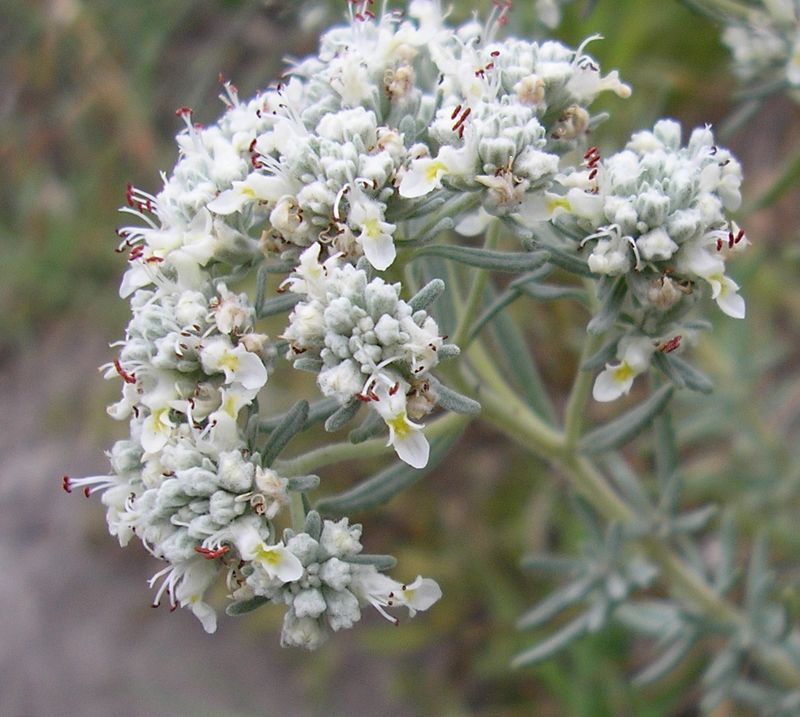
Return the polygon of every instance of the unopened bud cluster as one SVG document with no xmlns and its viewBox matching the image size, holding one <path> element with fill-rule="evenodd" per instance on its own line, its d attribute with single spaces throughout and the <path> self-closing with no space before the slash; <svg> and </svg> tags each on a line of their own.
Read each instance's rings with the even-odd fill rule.
<svg viewBox="0 0 800 717">
<path fill-rule="evenodd" d="M 677 349 L 684 331 L 679 322 L 703 291 L 707 291 L 726 315 L 743 319 L 746 307 L 736 284 L 725 272 L 727 259 L 748 245 L 743 231 L 726 215 L 740 206 L 741 166 L 729 151 L 716 145 L 710 128 L 698 128 L 692 133 L 686 146 L 681 146 L 681 127 L 672 120 L 660 120 L 652 130 L 636 133 L 623 151 L 602 160 L 595 147 L 586 152 L 585 167 L 559 177 L 566 193 L 548 199 L 555 221 L 576 238 L 576 251 L 584 257 L 591 274 L 605 277 L 606 292 L 617 293 L 619 308 L 628 318 L 624 337 L 617 349 L 619 364 L 609 365 L 596 381 L 594 395 L 598 401 L 610 401 L 629 390 L 634 377 L 647 369 L 656 348 Z"/>
<path fill-rule="evenodd" d="M 800 16 L 800 4 L 795 0 L 761 0 L 744 21 L 740 18 L 731 18 L 722 35 L 722 40 L 732 54 L 734 72 L 746 83 L 756 86 L 787 86 L 795 99 L 800 98 L 800 28 L 797 23 Z"/>
</svg>

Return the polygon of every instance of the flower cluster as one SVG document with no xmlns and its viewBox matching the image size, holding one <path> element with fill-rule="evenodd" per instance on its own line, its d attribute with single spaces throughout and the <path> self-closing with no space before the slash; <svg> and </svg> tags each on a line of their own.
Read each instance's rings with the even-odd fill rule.
<svg viewBox="0 0 800 717">
<path fill-rule="evenodd" d="M 226 81 L 222 98 L 228 109 L 215 125 L 201 126 L 187 107 L 177 111 L 186 126 L 177 137 L 181 157 L 156 196 L 129 186 L 125 211 L 139 221 L 118 231 L 129 263 L 119 293 L 131 303 L 132 319 L 106 376 L 122 380 L 122 399 L 108 409 L 113 417 L 130 422 L 130 437 L 112 447 L 110 475 L 65 480 L 64 488 L 103 493 L 109 529 L 124 546 L 135 536 L 167 566 L 156 575 L 157 597 L 191 609 L 211 632 L 217 619 L 203 595 L 221 572 L 236 595 L 289 604 L 283 644 L 317 645 L 328 631 L 352 625 L 364 604 L 425 609 L 439 597 L 438 585 L 421 577 L 405 587 L 380 574 L 374 565 L 353 560 L 360 547 L 357 529 L 338 523 L 275 538 L 282 508 L 313 483 L 275 472 L 266 442 L 260 443 L 260 419 L 269 402 L 257 398 L 282 356 L 256 323 L 266 312 L 267 273 L 289 273 L 282 288 L 298 297 L 281 338 L 295 367 L 315 370 L 322 394 L 339 402 L 344 423 L 366 402 L 400 458 L 417 469 L 427 465 L 430 449 L 419 422 L 439 403 L 449 410 L 476 411 L 477 404 L 438 384 L 430 373 L 442 358 L 458 354 L 423 307 L 400 299 L 401 287 L 371 274 L 392 267 L 401 241 L 410 247 L 435 237 L 443 221 L 466 234 L 495 217 L 532 226 L 566 200 L 545 194 L 554 184 L 563 155 L 581 145 L 600 117 L 590 115 L 589 106 L 606 89 L 624 98 L 630 91 L 613 72 L 604 77 L 583 45 L 574 51 L 558 43 L 496 39 L 497 29 L 505 23 L 511 2 L 499 0 L 488 22 L 447 28 L 438 0 L 412 0 L 406 17 L 392 11 L 375 18 L 369 0 L 350 3 L 351 23 L 324 34 L 318 55 L 296 63 L 283 82 L 244 102 Z M 719 169 L 718 186 L 703 189 L 708 197 L 730 185 L 729 170 Z M 256 271 L 260 275 L 255 299 L 243 293 Z M 600 195 L 614 195 L 613 181 Z M 286 297 L 272 297 L 286 311 Z M 720 292 L 733 285 L 719 278 Z"/>
<path fill-rule="evenodd" d="M 421 430 L 422 426 L 408 419 L 419 419 L 433 409 L 437 398 L 429 383 L 429 371 L 438 363 L 440 351 L 445 345 L 434 319 L 423 310 L 414 311 L 409 304 L 399 298 L 400 284 L 389 284 L 380 278 L 368 279 L 367 271 L 342 262 L 334 255 L 321 264 L 319 260 L 320 244 L 314 244 L 302 254 L 295 275 L 286 282 L 290 290 L 304 296 L 289 317 L 289 325 L 283 337 L 290 343 L 289 357 L 308 366 L 310 361 L 317 362 L 319 387 L 324 395 L 335 398 L 343 406 L 360 400 L 370 405 L 384 420 L 390 430 L 390 441 L 401 459 L 419 469 L 428 462 L 429 446 Z M 452 355 L 455 347 L 446 345 Z"/>
<path fill-rule="evenodd" d="M 263 598 L 275 603 L 287 605 L 281 638 L 283 646 L 296 646 L 314 649 L 326 639 L 330 632 L 352 627 L 361 617 L 361 606 L 371 604 L 383 617 L 396 624 L 397 620 L 386 612 L 386 607 L 405 606 L 412 617 L 419 610 L 426 610 L 441 597 L 441 591 L 435 581 L 419 576 L 411 583 L 404 585 L 379 572 L 375 565 L 361 560 L 361 525 L 350 526 L 346 517 L 337 522 L 326 520 L 317 533 L 285 531 L 283 543 L 268 546 L 257 521 L 241 520 L 211 540 L 231 540 L 242 559 L 248 562 L 240 572 L 243 582 L 233 595 L 240 600 Z"/>
<path fill-rule="evenodd" d="M 800 96 L 797 91 L 800 87 L 800 30 L 798 24 L 800 5 L 796 0 L 761 0 L 759 8 L 748 15 L 747 22 L 737 19 L 731 19 L 722 35 L 722 39 L 732 53 L 735 73 L 745 82 L 751 84 L 789 86 L 795 99 Z"/>
<path fill-rule="evenodd" d="M 609 365 L 595 383 L 595 399 L 603 401 L 613 400 L 630 389 L 633 378 L 649 366 L 649 360 L 658 344 L 675 349 L 669 341 L 679 335 L 675 323 L 693 303 L 700 288 L 705 286 L 722 311 L 735 318 L 744 318 L 746 307 L 735 282 L 724 273 L 727 258 L 747 246 L 745 235 L 725 214 L 740 206 L 741 167 L 730 152 L 716 145 L 710 128 L 697 128 L 692 134 L 686 147 L 681 146 L 681 127 L 672 120 L 662 120 L 650 131 L 636 133 L 623 151 L 603 160 L 594 147 L 586 153 L 586 167 L 560 177 L 566 193 L 551 198 L 556 221 L 574 236 L 591 272 L 615 283 L 609 292 L 625 292 L 619 304 L 631 321 L 628 339 L 618 346 L 619 365 Z"/>
</svg>

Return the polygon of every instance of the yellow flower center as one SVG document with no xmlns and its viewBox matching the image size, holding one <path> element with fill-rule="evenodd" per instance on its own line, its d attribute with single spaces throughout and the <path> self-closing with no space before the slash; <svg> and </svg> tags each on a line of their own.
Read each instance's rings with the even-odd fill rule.
<svg viewBox="0 0 800 717">
<path fill-rule="evenodd" d="M 221 358 L 219 362 L 220 366 L 228 369 L 234 372 L 238 369 L 239 365 L 239 358 L 234 354 L 230 352 L 225 352 Z"/>
<path fill-rule="evenodd" d="M 379 219 L 373 218 L 364 222 L 363 227 L 364 231 L 369 239 L 374 239 L 378 238 L 381 234 Z"/>
<path fill-rule="evenodd" d="M 620 383 L 623 383 L 635 377 L 636 373 L 632 367 L 627 362 L 623 362 L 613 373 L 614 380 Z"/>
<path fill-rule="evenodd" d="M 548 199 L 546 204 L 549 215 L 550 214 L 554 213 L 556 209 L 563 208 L 565 211 L 570 212 L 572 208 L 570 202 L 566 197 L 558 197 L 554 198 Z"/>
<path fill-rule="evenodd" d="M 256 559 L 273 568 L 278 566 L 282 561 L 282 557 L 280 553 L 274 549 L 268 548 L 262 544 L 256 550 Z"/>
<path fill-rule="evenodd" d="M 413 430 L 407 420 L 406 412 L 404 411 L 395 417 L 387 421 L 387 425 L 393 430 L 396 437 L 401 440 L 407 437 Z"/>
<path fill-rule="evenodd" d="M 425 176 L 428 183 L 432 183 L 437 181 L 439 177 L 448 172 L 447 166 L 442 161 L 435 161 L 427 169 Z"/>
</svg>

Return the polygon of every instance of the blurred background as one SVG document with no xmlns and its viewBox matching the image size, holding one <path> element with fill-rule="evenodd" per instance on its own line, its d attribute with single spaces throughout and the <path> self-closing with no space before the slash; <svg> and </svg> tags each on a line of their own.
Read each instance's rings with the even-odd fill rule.
<svg viewBox="0 0 800 717">
<path fill-rule="evenodd" d="M 173 109 L 191 105 L 200 122 L 213 122 L 223 109 L 217 98 L 220 72 L 249 97 L 279 74 L 283 56 L 313 53 L 320 28 L 343 14 L 344 2 L 273 0 L 0 0 L 0 600 L 0 715 L 7 717 L 98 717 L 304 715 L 461 716 L 690 717 L 697 696 L 683 690 L 680 673 L 664 686 L 634 691 L 628 679 L 640 656 L 621 630 L 590 637 L 541 668 L 510 672 L 509 657 L 535 637 L 514 632 L 516 617 L 551 587 L 545 579 L 519 571 L 520 556 L 543 546 L 572 546 L 580 539 L 560 478 L 483 427 L 471 427 L 457 452 L 425 481 L 365 520 L 367 552 L 394 552 L 410 576 L 423 572 L 441 581 L 446 598 L 430 612 L 396 630 L 374 615 L 312 656 L 280 649 L 277 640 L 280 611 L 263 610 L 250 618 L 222 618 L 219 633 L 208 637 L 188 611 L 151 610 L 146 580 L 158 565 L 134 544 L 123 552 L 107 534 L 100 502 L 61 492 L 61 475 L 98 475 L 108 470 L 103 451 L 126 430 L 104 414 L 119 386 L 102 380 L 95 367 L 114 357 L 108 344 L 122 335 L 129 310 L 116 294 L 125 259 L 113 251 L 127 181 L 154 193 L 177 156 L 172 136 L 182 127 Z M 676 425 L 684 448 L 687 503 L 724 499 L 733 505 L 745 534 L 766 523 L 777 558 L 798 578 L 800 535 L 795 527 L 800 493 L 800 375 L 797 358 L 800 312 L 797 187 L 789 187 L 776 202 L 746 218 L 752 250 L 732 267 L 749 305 L 745 323 L 723 318 L 697 349 L 698 360 L 719 386 L 712 399 L 679 396 Z M 615 68 L 635 90 L 631 100 L 602 99 L 613 117 L 598 130 L 596 142 L 609 153 L 661 116 L 677 117 L 687 129 L 707 121 L 724 128 L 736 110 L 737 87 L 715 25 L 674 0 L 574 0 L 554 36 L 574 46 L 591 33 L 606 37 L 589 48 L 606 72 Z M 745 168 L 745 204 L 755 205 L 780 179 L 800 150 L 800 112 L 785 95 L 765 99 L 757 113 L 722 139 L 740 158 Z M 582 326 L 580 310 L 557 302 L 528 310 L 529 337 L 556 404 L 561 403 L 575 367 L 574 337 L 553 342 L 560 325 Z M 539 32 L 530 3 L 519 2 L 509 31 L 528 35 Z M 344 486 L 360 475 L 349 469 L 330 474 L 331 485 Z M 465 19 L 477 3 L 455 0 L 452 16 Z M 648 446 L 630 456 L 646 467 Z"/>
</svg>

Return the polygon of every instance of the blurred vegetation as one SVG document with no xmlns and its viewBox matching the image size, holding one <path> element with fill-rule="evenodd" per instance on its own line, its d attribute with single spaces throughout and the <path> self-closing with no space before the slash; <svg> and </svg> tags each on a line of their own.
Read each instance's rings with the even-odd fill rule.
<svg viewBox="0 0 800 717">
<path fill-rule="evenodd" d="M 139 0 L 133 4 L 109 0 L 3 0 L 0 4 L 0 241 L 0 360 L 34 348 L 38 337 L 55 323 L 86 315 L 111 339 L 123 326 L 127 309 L 115 296 L 124 261 L 115 251 L 116 207 L 122 203 L 127 181 L 157 192 L 159 170 L 168 170 L 176 158 L 172 135 L 181 127 L 173 108 L 189 104 L 202 122 L 218 116 L 218 74 L 230 77 L 247 97 L 279 73 L 281 56 L 313 51 L 319 21 L 340 15 L 342 3 L 259 2 L 255 0 Z M 393 662 L 398 701 L 423 715 L 501 717 L 568 715 L 579 717 L 689 717 L 697 697 L 682 690 L 680 676 L 659 687 L 636 691 L 628 685 L 638 654 L 623 633 L 602 634 L 583 641 L 559 660 L 527 672 L 510 673 L 508 659 L 531 638 L 514 633 L 516 617 L 549 587 L 540 577 L 521 574 L 519 556 L 540 548 L 575 545 L 581 533 L 566 507 L 567 497 L 557 475 L 485 430 L 472 427 L 446 466 L 369 519 L 368 550 L 379 553 L 406 546 L 397 556 L 408 571 L 437 576 L 447 599 L 428 615 L 398 630 L 369 619 L 357 633 L 358 649 Z M 796 565 L 800 540 L 794 517 L 800 504 L 800 374 L 797 357 L 800 334 L 800 277 L 797 247 L 798 193 L 796 188 L 779 203 L 749 218 L 746 227 L 755 247 L 732 268 L 747 297 L 749 317 L 744 323 L 722 318 L 711 335 L 701 339 L 698 354 L 720 388 L 711 399 L 680 396 L 675 420 L 687 460 L 684 473 L 689 501 L 730 501 L 746 534 L 766 524 L 779 558 Z M 593 32 L 606 37 L 589 48 L 606 71 L 616 68 L 635 90 L 631 100 L 603 99 L 613 118 L 598 130 L 597 143 L 613 152 L 634 131 L 662 116 L 675 116 L 688 128 L 708 121 L 719 125 L 735 110 L 735 87 L 715 26 L 674 0 L 575 0 L 555 36 L 574 46 Z M 757 115 L 724 139 L 743 159 L 750 203 L 770 188 L 787 159 L 797 155 L 800 123 L 796 106 L 779 97 L 766 101 Z M 576 364 L 569 340 L 552 341 L 564 324 L 581 327 L 581 310 L 558 303 L 527 309 L 530 338 L 557 405 Z M 311 658 L 299 656 L 321 702 L 342 657 L 334 645 Z M 533 28 L 532 4 L 519 2 L 510 31 L 524 34 Z M 348 484 L 348 470 L 325 476 L 334 489 Z M 457 0 L 453 15 L 466 18 L 475 4 Z M 651 458 L 646 445 L 631 458 L 646 469 Z M 269 627 L 271 615 L 255 617 L 254 628 Z M 800 605 L 800 594 L 790 592 L 786 604 Z"/>
</svg>

